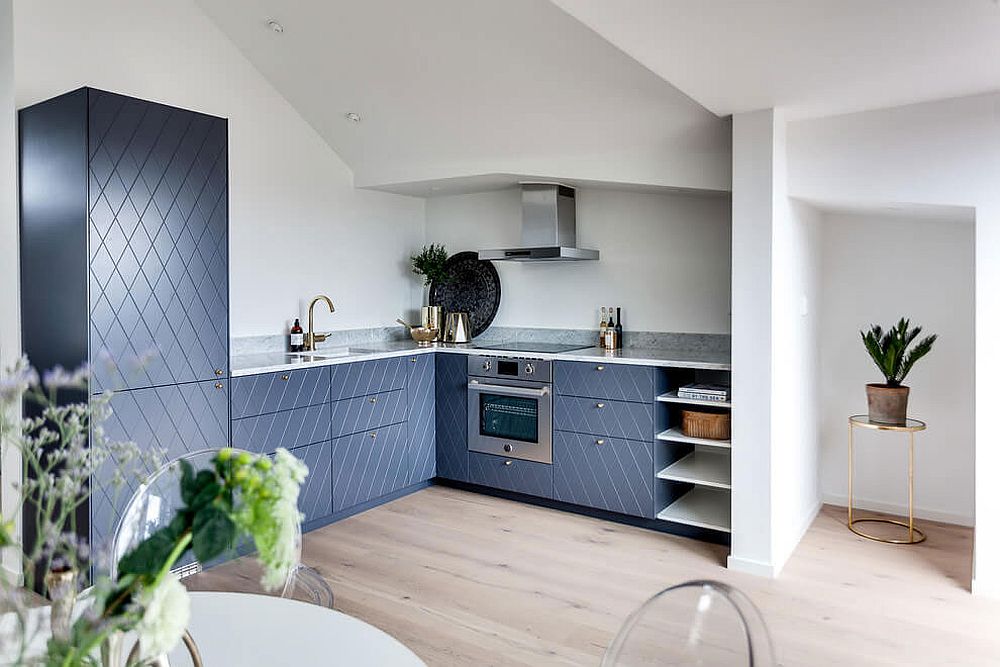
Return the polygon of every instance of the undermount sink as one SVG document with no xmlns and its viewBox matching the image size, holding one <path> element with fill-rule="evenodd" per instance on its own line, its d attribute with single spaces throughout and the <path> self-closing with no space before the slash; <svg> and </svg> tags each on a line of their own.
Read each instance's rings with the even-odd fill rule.
<svg viewBox="0 0 1000 667">
<path fill-rule="evenodd" d="M 363 351 L 357 349 L 345 347 L 339 348 L 330 348 L 316 351 L 300 352 L 291 352 L 285 354 L 293 361 L 310 362 L 347 356 L 358 353 Z"/>
</svg>

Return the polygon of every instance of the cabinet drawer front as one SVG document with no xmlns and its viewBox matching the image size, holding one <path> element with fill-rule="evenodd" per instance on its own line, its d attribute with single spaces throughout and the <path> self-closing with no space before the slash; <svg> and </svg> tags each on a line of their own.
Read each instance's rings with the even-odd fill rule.
<svg viewBox="0 0 1000 667">
<path fill-rule="evenodd" d="M 309 472 L 300 491 L 298 502 L 299 508 L 304 515 L 305 522 L 325 517 L 332 513 L 332 492 L 330 479 L 332 462 L 332 449 L 330 440 L 291 450 L 291 453 L 304 462 L 308 468 Z"/>
<path fill-rule="evenodd" d="M 470 481 L 475 484 L 547 498 L 552 498 L 553 484 L 553 473 L 551 465 L 470 452 L 468 456 Z"/>
<path fill-rule="evenodd" d="M 554 400 L 554 428 L 559 430 L 644 441 L 654 438 L 654 426 L 653 405 L 649 404 L 576 397 L 556 396 Z"/>
<path fill-rule="evenodd" d="M 333 507 L 334 512 L 354 506 L 390 493 L 405 486 L 408 472 L 406 423 L 402 423 L 334 439 L 332 452 L 333 464 L 332 473 Z"/>
<path fill-rule="evenodd" d="M 320 404 L 328 402 L 330 393 L 329 368 L 311 368 L 239 377 L 232 379 L 232 418 L 252 416 Z"/>
<path fill-rule="evenodd" d="M 383 359 L 335 365 L 331 367 L 331 400 L 338 400 L 401 389 L 405 387 L 408 371 L 409 357 L 398 357 L 387 359 Z"/>
<path fill-rule="evenodd" d="M 655 400 L 654 387 L 654 371 L 652 367 L 594 362 L 568 362 L 556 361 L 555 366 L 554 386 L 556 393 L 565 395 L 642 402 L 651 402 Z"/>
<path fill-rule="evenodd" d="M 436 443 L 436 472 L 439 477 L 458 481 L 467 482 L 469 466 L 468 461 L 467 436 L 468 427 L 467 416 L 468 403 L 467 384 L 467 358 L 463 355 L 437 353 L 435 364 L 435 421 Z"/>
<path fill-rule="evenodd" d="M 654 517 L 654 480 L 653 443 L 561 432 L 557 431 L 554 436 L 553 483 L 555 499 L 579 505 L 648 518 Z"/>
<path fill-rule="evenodd" d="M 341 400 L 332 404 L 332 437 L 337 437 L 407 421 L 407 392 L 402 389 L 389 392 Z"/>
<path fill-rule="evenodd" d="M 232 442 L 234 447 L 257 453 L 270 453 L 281 447 L 289 449 L 323 441 L 330 439 L 330 404 L 324 404 L 233 420 L 232 426 Z"/>
</svg>

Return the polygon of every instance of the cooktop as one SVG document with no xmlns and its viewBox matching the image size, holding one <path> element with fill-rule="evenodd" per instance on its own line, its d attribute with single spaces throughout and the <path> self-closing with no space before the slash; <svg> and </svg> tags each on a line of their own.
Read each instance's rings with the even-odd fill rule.
<svg viewBox="0 0 1000 667">
<path fill-rule="evenodd" d="M 474 347 L 478 349 L 533 353 L 542 353 L 553 354 L 590 348 L 593 345 L 570 344 L 535 342 L 523 342 L 519 343 L 481 344 L 475 344 Z"/>
</svg>

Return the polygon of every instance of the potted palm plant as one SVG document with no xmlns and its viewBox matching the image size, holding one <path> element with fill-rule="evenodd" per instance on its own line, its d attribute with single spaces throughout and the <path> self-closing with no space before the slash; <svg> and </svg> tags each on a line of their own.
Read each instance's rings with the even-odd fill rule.
<svg viewBox="0 0 1000 667">
<path fill-rule="evenodd" d="M 901 384 L 916 362 L 930 351 L 937 338 L 937 334 L 928 336 L 913 344 L 922 331 L 922 326 L 911 327 L 908 319 L 902 318 L 886 332 L 880 325 L 872 325 L 869 330 L 860 332 L 864 345 L 875 364 L 885 378 L 885 383 L 868 383 L 866 389 L 870 421 L 891 425 L 905 425 L 906 421 L 909 387 Z"/>
</svg>

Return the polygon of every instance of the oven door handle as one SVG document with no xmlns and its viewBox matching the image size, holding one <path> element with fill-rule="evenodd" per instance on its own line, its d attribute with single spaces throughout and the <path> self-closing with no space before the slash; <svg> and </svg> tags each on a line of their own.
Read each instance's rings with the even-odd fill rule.
<svg viewBox="0 0 1000 667">
<path fill-rule="evenodd" d="M 496 394 L 540 398 L 550 394 L 549 386 L 536 389 L 532 388 L 507 386 L 483 383 L 476 380 L 469 380 L 469 389 L 475 391 L 488 391 Z"/>
</svg>

